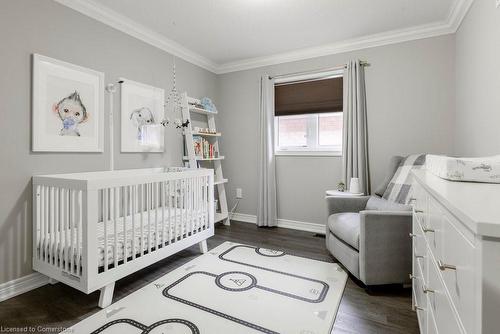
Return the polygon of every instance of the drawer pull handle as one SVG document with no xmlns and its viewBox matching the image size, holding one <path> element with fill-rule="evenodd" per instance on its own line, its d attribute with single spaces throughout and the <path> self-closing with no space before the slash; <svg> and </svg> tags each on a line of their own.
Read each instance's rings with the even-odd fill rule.
<svg viewBox="0 0 500 334">
<path fill-rule="evenodd" d="M 432 289 L 426 288 L 424 285 L 423 289 L 423 293 L 427 294 L 428 293 L 432 293 L 436 292 Z"/>
<path fill-rule="evenodd" d="M 409 237 L 411 237 L 412 238 L 417 236 L 417 235 L 413 233 L 409 233 Z"/>
<path fill-rule="evenodd" d="M 424 256 L 423 255 L 419 255 L 415 254 L 415 258 L 424 258 Z"/>
<path fill-rule="evenodd" d="M 409 279 L 411 280 L 419 278 L 418 277 L 411 274 L 409 274 Z"/>
<path fill-rule="evenodd" d="M 453 265 L 443 263 L 441 260 L 438 260 L 438 266 L 441 271 L 445 271 L 446 269 L 455 270 L 457 269 L 457 267 Z"/>
<path fill-rule="evenodd" d="M 414 305 L 416 306 L 414 306 L 417 311 L 420 311 L 418 310 L 422 311 L 425 309 L 421 307 L 416 304 Z"/>
<path fill-rule="evenodd" d="M 417 201 L 417 199 L 412 197 L 412 198 L 409 199 L 409 201 L 410 203 L 416 201 Z"/>
<path fill-rule="evenodd" d="M 422 210 L 416 210 L 413 212 L 418 213 L 424 213 L 424 211 Z"/>
<path fill-rule="evenodd" d="M 423 232 L 427 233 L 428 232 L 435 232 L 435 230 L 430 228 L 423 228 Z"/>
</svg>

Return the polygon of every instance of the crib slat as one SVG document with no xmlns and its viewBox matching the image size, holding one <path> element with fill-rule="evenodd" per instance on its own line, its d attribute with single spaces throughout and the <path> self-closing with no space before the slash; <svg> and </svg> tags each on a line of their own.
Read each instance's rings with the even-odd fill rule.
<svg viewBox="0 0 500 334">
<path fill-rule="evenodd" d="M 61 188 L 55 188 L 55 196 L 54 200 L 55 210 L 55 234 L 56 232 L 54 249 L 55 259 L 55 266 L 60 267 L 61 260 L 60 251 L 61 247 L 60 232 L 60 223 L 61 219 L 60 208 L 60 194 Z"/>
<path fill-rule="evenodd" d="M 199 217 L 199 208 L 200 204 L 199 200 L 200 186 L 201 184 L 200 179 L 198 176 L 196 179 L 196 183 L 195 202 L 195 233 L 199 232 L 198 231 Z"/>
<path fill-rule="evenodd" d="M 49 234 L 49 188 L 50 187 L 46 186 L 44 188 L 45 192 L 44 199 L 45 212 L 44 219 L 44 241 L 43 245 L 44 261 L 47 262 L 48 257 L 47 250 Z"/>
<path fill-rule="evenodd" d="M 65 271 L 69 272 L 70 264 L 69 266 L 70 254 L 71 247 L 70 236 L 70 213 L 69 206 L 70 200 L 69 202 L 70 191 L 67 189 L 65 189 L 64 205 L 65 217 Z"/>
<path fill-rule="evenodd" d="M 127 187 L 123 187 L 123 242 L 123 263 L 127 263 L 127 256 L 128 258 L 127 250 L 127 236 L 128 232 L 127 225 L 127 218 L 129 213 L 128 200 L 128 196 Z"/>
<path fill-rule="evenodd" d="M 69 272 L 73 274 L 74 272 L 74 249 L 75 245 L 74 238 L 74 206 L 74 190 L 69 189 L 69 213 L 70 235 L 70 247 Z"/>
<path fill-rule="evenodd" d="M 77 225 L 76 234 L 77 232 L 76 240 L 77 248 L 76 267 L 75 269 L 78 276 L 82 275 L 81 274 L 81 250 L 82 246 L 81 231 L 82 221 L 83 217 L 82 206 L 83 195 L 81 190 L 78 190 L 76 196 L 77 206 L 81 207 L 80 208 L 79 210 L 74 210 L 78 213 L 77 220 Z"/>
<path fill-rule="evenodd" d="M 144 184 L 142 184 L 141 186 L 140 199 L 139 197 L 140 203 L 140 225 L 141 237 L 140 242 L 141 252 L 141 256 L 145 255 L 144 254 L 144 223 L 143 219 L 144 203 L 145 198 L 144 197 Z"/>
<path fill-rule="evenodd" d="M 108 217 L 108 198 L 109 200 L 108 194 L 109 190 L 109 188 L 102 189 L 102 219 L 104 234 L 103 239 L 104 271 L 108 271 L 108 223 L 107 225 Z"/>
<path fill-rule="evenodd" d="M 119 188 L 115 187 L 113 189 L 113 240 L 114 244 L 113 255 L 113 260 L 114 267 L 115 269 L 118 265 L 118 256 L 117 252 L 118 248 L 118 223 L 119 201 Z"/>
<path fill-rule="evenodd" d="M 172 234 L 171 225 L 172 220 L 171 213 L 171 206 L 172 206 L 171 202 L 172 198 L 171 193 L 171 181 L 167 181 L 167 195 L 168 211 L 168 215 L 167 213 L 168 219 L 168 244 L 170 245 L 172 241 L 171 240 L 172 237 L 171 232 Z"/>
<path fill-rule="evenodd" d="M 156 183 L 153 183 L 154 196 L 153 200 L 155 212 L 154 210 L 155 217 L 154 219 L 155 221 L 155 244 L 154 246 L 155 250 L 158 250 L 159 238 L 158 219 L 158 182 L 154 182 Z"/>
<path fill-rule="evenodd" d="M 166 182 L 162 182 L 161 185 L 161 194 L 162 192 L 161 199 L 161 204 L 162 214 L 161 218 L 162 232 L 161 242 L 162 248 L 165 247 L 165 237 L 166 239 L 165 226 L 166 222 L 165 219 L 165 215 L 166 195 Z"/>
<path fill-rule="evenodd" d="M 136 214 L 136 186 L 132 186 L 131 189 L 131 198 L 132 214 L 131 212 L 132 220 L 132 238 L 131 243 L 132 255 L 132 259 L 136 259 L 136 244 L 135 246 L 136 236 L 135 216 Z"/>
<path fill-rule="evenodd" d="M 189 182 L 189 211 L 188 218 L 189 226 L 189 230 L 188 228 L 189 235 L 193 235 L 193 221 L 194 217 L 193 215 L 194 197 L 193 199 L 194 193 L 194 183 L 195 179 L 190 177 Z"/>
<path fill-rule="evenodd" d="M 40 186 L 39 190 L 40 196 L 39 203 L 40 201 L 40 237 L 38 241 L 38 246 L 39 257 L 42 261 L 43 259 L 43 252 L 44 236 L 45 230 L 44 226 L 45 222 L 45 205 L 44 203 L 45 199 L 44 186 Z"/>
<path fill-rule="evenodd" d="M 181 181 L 181 189 L 182 199 L 181 204 L 181 210 L 182 217 L 181 215 L 182 220 L 181 225 L 181 239 L 184 239 L 185 234 L 187 234 L 187 216 L 186 218 L 187 212 L 187 182 L 189 182 L 185 179 Z"/>
</svg>

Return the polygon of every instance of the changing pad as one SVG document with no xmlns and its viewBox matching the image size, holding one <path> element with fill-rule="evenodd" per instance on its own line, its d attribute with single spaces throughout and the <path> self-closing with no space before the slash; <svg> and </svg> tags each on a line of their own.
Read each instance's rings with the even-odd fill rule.
<svg viewBox="0 0 500 334">
<path fill-rule="evenodd" d="M 426 169 L 432 173 L 442 178 L 455 181 L 483 182 L 484 183 L 500 183 L 500 155 L 488 157 L 476 158 L 457 158 L 445 156 L 433 155 L 427 155 L 426 160 Z"/>
</svg>

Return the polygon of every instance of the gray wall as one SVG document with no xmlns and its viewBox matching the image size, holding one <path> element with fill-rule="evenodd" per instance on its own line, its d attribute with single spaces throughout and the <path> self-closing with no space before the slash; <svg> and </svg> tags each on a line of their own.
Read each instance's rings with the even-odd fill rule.
<svg viewBox="0 0 500 334">
<path fill-rule="evenodd" d="M 500 133 L 499 129 L 500 119 L 500 9 L 495 9 L 495 0 L 479 0 L 474 2 L 456 35 L 456 120 L 455 135 L 456 141 L 454 149 L 457 155 L 468 156 L 475 156 L 500 154 Z"/>
<path fill-rule="evenodd" d="M 76 153 L 32 153 L 30 144 L 31 128 L 31 53 L 37 53 L 104 72 L 106 76 L 106 82 L 111 82 L 121 76 L 163 88 L 168 91 L 171 87 L 171 75 L 172 57 L 160 50 L 49 0 L 18 0 L 14 1 L 0 1 L 0 61 L 2 72 L 0 79 L 0 99 L 1 103 L 0 136 L 0 187 L 0 284 L 31 273 L 31 176 L 37 174 L 103 170 L 108 167 L 108 139 L 105 135 L 105 153 L 80 154 Z M 115 133 L 115 167 L 119 169 L 181 164 L 182 138 L 180 132 L 168 129 L 166 150 L 165 154 L 120 154 L 119 126 Z M 216 75 L 181 60 L 176 60 L 179 91 L 187 90 L 192 96 L 215 96 Z M 119 94 L 116 94 L 115 124 L 119 124 Z"/>
<path fill-rule="evenodd" d="M 403 155 L 426 152 L 437 153 L 449 153 L 452 148 L 454 96 L 455 45 L 453 35 L 440 37 L 369 49 L 296 62 L 225 74 L 218 77 L 218 108 L 221 112 L 219 124 L 224 135 L 220 150 L 225 156 L 224 173 L 229 178 L 228 193 L 230 207 L 234 202 L 235 188 L 243 187 L 244 197 L 236 212 L 256 215 L 259 92 L 259 77 L 265 73 L 272 75 L 330 67 L 345 63 L 350 59 L 357 58 L 369 61 L 372 66 L 366 69 L 370 160 L 373 185 L 377 185 L 384 177 L 387 162 L 391 155 L 398 154 Z M 284 157 L 277 157 L 277 165 L 279 218 L 325 224 L 324 191 L 335 187 L 341 176 L 341 157 Z"/>
</svg>

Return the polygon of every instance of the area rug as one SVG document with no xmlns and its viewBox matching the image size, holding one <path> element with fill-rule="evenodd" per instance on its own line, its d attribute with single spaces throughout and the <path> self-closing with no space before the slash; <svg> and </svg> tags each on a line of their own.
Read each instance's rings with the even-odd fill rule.
<svg viewBox="0 0 500 334">
<path fill-rule="evenodd" d="M 205 333 L 210 334 L 267 333 L 327 334 L 331 331 L 348 276 L 338 265 L 291 255 L 282 251 L 261 248 L 228 242 L 217 247 L 191 261 L 68 329 L 65 333 L 168 334 L 190 334 Z"/>
</svg>

